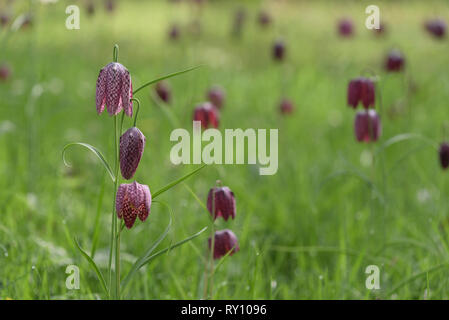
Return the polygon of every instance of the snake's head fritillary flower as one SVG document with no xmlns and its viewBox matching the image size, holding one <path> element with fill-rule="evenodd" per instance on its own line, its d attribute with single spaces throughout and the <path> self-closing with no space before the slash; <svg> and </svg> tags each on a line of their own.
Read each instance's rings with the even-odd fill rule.
<svg viewBox="0 0 449 320">
<path fill-rule="evenodd" d="M 159 98 L 166 103 L 170 103 L 171 101 L 171 89 L 167 82 L 163 81 L 161 81 L 157 83 L 155 87 L 155 90 Z"/>
<path fill-rule="evenodd" d="M 404 58 L 402 54 L 399 50 L 393 50 L 391 51 L 390 51 L 386 59 L 385 64 L 385 69 L 388 71 L 393 72 L 397 72 L 402 70 L 404 66 Z"/>
<path fill-rule="evenodd" d="M 178 39 L 180 34 L 180 30 L 178 26 L 176 25 L 172 25 L 169 30 L 168 35 L 171 40 L 176 40 Z"/>
<path fill-rule="evenodd" d="M 105 104 L 109 115 L 117 115 L 123 108 L 125 113 L 125 114 L 131 117 L 133 112 L 132 97 L 132 83 L 129 71 L 121 64 L 113 61 L 101 69 L 97 80 L 96 89 L 96 103 L 97 113 L 100 114 L 104 111 Z"/>
<path fill-rule="evenodd" d="M 370 107 L 374 107 L 375 103 L 375 87 L 374 83 L 371 79 L 367 78 L 360 77 L 350 81 L 348 85 L 347 94 L 347 103 L 355 109 L 360 101 L 366 109 Z"/>
<path fill-rule="evenodd" d="M 381 125 L 380 118 L 374 110 L 368 110 L 364 111 L 361 111 L 356 114 L 354 126 L 356 139 L 360 142 L 373 142 L 377 141 L 381 134 Z"/>
<path fill-rule="evenodd" d="M 438 38 L 442 38 L 445 36 L 446 28 L 446 24 L 443 20 L 439 19 L 434 19 L 426 22 L 425 25 L 426 30 L 435 37 Z"/>
<path fill-rule="evenodd" d="M 219 120 L 219 114 L 218 110 L 214 105 L 209 102 L 206 102 L 199 105 L 195 108 L 194 113 L 193 120 L 196 121 L 200 121 L 201 123 L 202 128 L 206 129 L 210 127 L 217 128 L 218 128 Z"/>
<path fill-rule="evenodd" d="M 208 92 L 207 97 L 210 102 L 216 107 L 220 109 L 223 105 L 225 98 L 225 94 L 224 90 L 221 87 L 217 86 L 213 86 Z"/>
<path fill-rule="evenodd" d="M 139 129 L 135 127 L 132 127 L 125 132 L 120 138 L 120 146 L 119 151 L 120 167 L 122 175 L 125 179 L 131 179 L 134 175 L 136 171 L 142 156 L 144 150 L 146 139 L 145 137 Z"/>
<path fill-rule="evenodd" d="M 216 231 L 214 237 L 214 243 L 213 258 L 218 259 L 224 256 L 229 253 L 229 255 L 233 255 L 235 253 L 239 251 L 238 241 L 236 236 L 230 229 L 224 229 L 226 230 Z M 211 238 L 209 238 L 208 241 L 209 247 L 209 251 L 211 248 Z"/>
<path fill-rule="evenodd" d="M 137 216 L 142 222 L 146 220 L 150 212 L 152 199 L 149 187 L 147 185 L 143 185 L 136 182 L 129 184 L 121 184 L 117 190 L 116 203 L 116 211 L 119 219 L 124 219 L 125 225 L 129 230 L 133 226 Z"/>
<path fill-rule="evenodd" d="M 293 112 L 294 110 L 293 102 L 291 100 L 287 99 L 284 98 L 281 102 L 279 108 L 281 113 L 284 114 L 289 114 Z"/>
<path fill-rule="evenodd" d="M 0 65 L 0 80 L 6 80 L 10 77 L 11 73 L 11 70 L 8 64 L 4 63 Z"/>
<path fill-rule="evenodd" d="M 352 36 L 353 32 L 353 22 L 349 19 L 347 18 L 345 18 L 338 21 L 338 31 L 340 35 L 344 37 L 348 37 Z"/>
<path fill-rule="evenodd" d="M 281 61 L 284 59 L 285 53 L 286 50 L 284 41 L 280 40 L 277 40 L 273 45 L 273 58 L 276 60 Z"/>
<path fill-rule="evenodd" d="M 264 27 L 268 26 L 271 22 L 271 17 L 269 13 L 267 11 L 263 10 L 259 12 L 258 17 L 258 21 L 260 26 Z"/>
<path fill-rule="evenodd" d="M 443 169 L 447 169 L 449 166 L 449 144 L 446 142 L 442 142 L 439 149 L 439 157 L 441 166 Z"/>
<path fill-rule="evenodd" d="M 224 186 L 222 187 L 217 187 L 211 188 L 208 194 L 207 203 L 207 208 L 210 213 L 214 212 L 213 216 L 214 220 L 221 216 L 226 222 L 230 216 L 233 220 L 235 218 L 236 210 L 236 204 L 234 194 L 228 187 Z"/>
</svg>

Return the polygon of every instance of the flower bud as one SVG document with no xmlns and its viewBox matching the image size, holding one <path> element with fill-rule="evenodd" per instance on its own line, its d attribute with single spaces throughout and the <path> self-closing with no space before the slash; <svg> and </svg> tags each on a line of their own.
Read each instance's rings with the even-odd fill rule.
<svg viewBox="0 0 449 320">
<path fill-rule="evenodd" d="M 442 142 L 439 149 L 439 157 L 441 166 L 443 169 L 447 169 L 449 166 L 449 144 L 446 142 Z"/>
<path fill-rule="evenodd" d="M 258 22 L 260 26 L 264 27 L 268 26 L 271 22 L 271 18 L 270 14 L 266 11 L 263 10 L 259 12 L 258 17 Z"/>
<path fill-rule="evenodd" d="M 10 77 L 11 73 L 11 70 L 8 64 L 4 63 L 0 65 L 0 80 L 6 80 Z"/>
<path fill-rule="evenodd" d="M 281 113 L 284 114 L 289 114 L 293 112 L 294 111 L 294 107 L 292 101 L 291 101 L 287 99 L 283 99 L 280 104 L 279 108 Z"/>
<path fill-rule="evenodd" d="M 392 50 L 388 55 L 385 62 L 385 70 L 393 72 L 397 72 L 402 70 L 404 65 L 404 59 L 400 51 L 396 50 Z"/>
<path fill-rule="evenodd" d="M 121 184 L 117 190 L 116 201 L 116 211 L 119 219 L 124 219 L 125 225 L 129 230 L 133 226 L 137 216 L 142 222 L 146 220 L 150 212 L 152 199 L 149 187 L 146 185 L 142 185 L 136 182 L 129 184 Z"/>
<path fill-rule="evenodd" d="M 351 20 L 347 19 L 341 19 L 338 23 L 338 31 L 340 35 L 344 37 L 348 37 L 352 36 L 353 32 L 353 24 Z"/>
<path fill-rule="evenodd" d="M 446 28 L 446 24 L 443 20 L 439 19 L 435 19 L 433 20 L 429 20 L 425 23 L 425 27 L 427 31 L 435 37 L 438 38 L 443 38 L 445 35 Z"/>
<path fill-rule="evenodd" d="M 202 128 L 206 129 L 210 127 L 217 128 L 218 128 L 219 120 L 219 114 L 217 108 L 209 102 L 205 102 L 205 103 L 200 104 L 195 108 L 193 118 L 194 121 L 200 121 L 201 123 Z"/>
<path fill-rule="evenodd" d="M 217 86 L 213 86 L 208 92 L 207 97 L 208 99 L 213 105 L 219 109 L 221 108 L 224 102 L 225 96 L 224 90 L 221 87 Z"/>
<path fill-rule="evenodd" d="M 229 255 L 233 255 L 235 253 L 239 251 L 238 240 L 234 233 L 228 229 L 224 229 L 226 230 L 216 231 L 214 237 L 214 243 L 213 258 L 218 259 L 224 256 L 230 252 Z M 209 251 L 211 248 L 211 238 L 209 238 L 208 241 L 209 247 Z"/>
<path fill-rule="evenodd" d="M 282 40 L 278 40 L 274 43 L 273 48 L 273 57 L 275 60 L 282 61 L 284 58 L 286 49 L 285 48 L 285 44 Z"/>
<path fill-rule="evenodd" d="M 380 118 L 374 110 L 368 110 L 364 111 L 361 111 L 356 114 L 355 122 L 354 124 L 355 134 L 357 141 L 362 142 L 373 142 L 377 141 L 381 134 L 381 125 Z"/>
<path fill-rule="evenodd" d="M 225 187 L 215 187 L 211 189 L 208 194 L 207 203 L 207 208 L 210 213 L 214 212 L 214 220 L 221 216 L 226 222 L 230 216 L 233 220 L 235 218 L 236 210 L 236 206 L 234 194 L 228 187 L 224 186 Z"/>
<path fill-rule="evenodd" d="M 163 81 L 161 81 L 157 83 L 155 87 L 155 90 L 159 98 L 163 101 L 168 104 L 171 102 L 171 89 L 167 82 Z"/>
<path fill-rule="evenodd" d="M 120 147 L 119 151 L 120 167 L 122 176 L 126 179 L 131 179 L 134 175 L 136 171 L 142 156 L 144 150 L 146 139 L 145 137 L 139 129 L 135 127 L 132 127 L 125 132 L 120 138 Z"/>
</svg>

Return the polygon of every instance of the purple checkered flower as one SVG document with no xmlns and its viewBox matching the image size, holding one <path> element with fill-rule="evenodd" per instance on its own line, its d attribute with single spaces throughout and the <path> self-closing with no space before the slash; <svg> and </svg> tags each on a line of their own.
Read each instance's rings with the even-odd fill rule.
<svg viewBox="0 0 449 320">
<path fill-rule="evenodd" d="M 215 187 L 211 189 L 208 194 L 207 203 L 207 208 L 210 213 L 214 212 L 214 219 L 216 219 L 220 216 L 227 221 L 230 216 L 233 220 L 235 218 L 236 210 L 236 204 L 234 194 L 228 187 L 224 186 L 225 187 Z"/>
<path fill-rule="evenodd" d="M 146 139 L 145 137 L 139 129 L 135 127 L 132 127 L 125 132 L 120 138 L 120 149 L 119 151 L 120 167 L 122 175 L 125 179 L 131 179 L 134 175 L 136 171 L 142 156 L 144 150 Z"/>
<path fill-rule="evenodd" d="M 235 253 L 239 251 L 238 241 L 236 236 L 230 229 L 224 229 L 226 230 L 216 231 L 215 234 L 213 256 L 214 259 L 218 259 L 224 256 L 230 251 L 229 255 L 233 255 Z M 208 241 L 209 247 L 209 251 L 211 248 L 211 238 L 209 238 Z"/>
<path fill-rule="evenodd" d="M 97 113 L 100 114 L 104 111 L 105 104 L 110 115 L 116 115 L 123 109 L 126 115 L 132 118 L 133 109 L 132 100 L 132 83 L 129 71 L 121 64 L 116 62 L 112 62 L 105 66 L 100 72 L 97 80 L 96 89 L 96 103 Z"/>
<path fill-rule="evenodd" d="M 152 199 L 149 187 L 146 185 L 142 185 L 136 182 L 129 184 L 121 184 L 117 190 L 116 203 L 116 211 L 119 219 L 124 219 L 125 225 L 129 230 L 133 226 L 137 216 L 143 222 L 149 216 Z"/>
</svg>

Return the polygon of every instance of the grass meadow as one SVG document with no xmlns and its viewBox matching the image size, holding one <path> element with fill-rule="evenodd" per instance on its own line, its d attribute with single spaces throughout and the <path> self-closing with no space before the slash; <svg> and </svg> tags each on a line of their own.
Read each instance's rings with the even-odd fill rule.
<svg viewBox="0 0 449 320">
<path fill-rule="evenodd" d="M 193 66 L 203 67 L 167 80 L 172 89 L 173 100 L 170 106 L 158 105 L 150 98 L 154 85 L 137 93 L 141 103 L 138 125 L 148 141 L 135 179 L 148 185 L 153 192 L 195 169 L 199 165 L 172 165 L 169 155 L 173 144 L 169 138 L 175 124 L 191 131 L 194 106 L 206 100 L 205 93 L 213 84 L 223 86 L 227 101 L 222 109 L 219 129 L 232 128 L 279 129 L 279 167 L 276 175 L 260 176 L 256 165 L 210 165 L 159 197 L 173 208 L 173 225 L 160 250 L 210 225 L 204 205 L 209 190 L 219 179 L 234 192 L 237 205 L 236 219 L 228 221 L 216 220 L 217 229 L 231 228 L 238 238 L 240 251 L 222 260 L 215 274 L 212 299 L 448 299 L 449 293 L 449 176 L 438 163 L 438 145 L 449 137 L 449 41 L 431 37 L 422 26 L 426 19 L 438 17 L 449 21 L 449 4 L 445 1 L 376 1 L 387 30 L 381 37 L 365 27 L 365 8 L 374 1 L 207 1 L 199 11 L 191 2 L 120 0 L 114 13 L 106 13 L 100 0 L 93 15 L 88 17 L 82 1 L 72 1 L 81 8 L 80 30 L 67 30 L 65 7 L 73 2 L 61 0 L 54 4 L 43 4 L 36 1 L 15 1 L 13 15 L 33 11 L 33 25 L 13 32 L 0 28 L 0 62 L 7 62 L 13 71 L 9 79 L 0 83 L 0 299 L 105 299 L 95 273 L 74 245 L 74 236 L 92 256 L 102 272 L 107 272 L 113 185 L 97 158 L 81 147 L 68 148 L 66 156 L 71 168 L 64 165 L 61 154 L 65 144 L 78 141 L 97 146 L 112 165 L 114 157 L 113 120 L 106 112 L 98 116 L 95 107 L 95 84 L 100 69 L 111 61 L 114 43 L 120 45 L 119 62 L 129 69 L 135 88 L 146 81 Z M 191 241 L 172 250 L 142 268 L 121 296 L 126 299 L 201 299 L 208 231 Z M 376 75 L 383 105 L 375 104 L 382 121 L 382 135 L 376 143 L 358 143 L 354 136 L 354 110 L 347 106 L 346 96 L 348 80 L 363 75 Z M 121 242 L 122 269 L 123 273 L 164 230 L 170 218 L 166 209 L 155 203 L 148 219 L 123 232 Z M 382 66 L 386 55 L 391 48 L 399 48 L 407 61 L 403 73 L 387 73 Z M 66 266 L 73 264 L 80 267 L 80 290 L 66 289 Z M 365 285 L 368 265 L 378 265 L 380 272 L 380 289 L 368 290 Z M 342 16 L 353 19 L 355 34 L 350 38 L 341 38 L 335 25 Z M 231 35 L 234 12 L 242 6 L 247 13 L 240 38 Z M 281 63 L 272 60 L 271 49 L 274 40 L 282 38 L 286 44 L 286 58 Z M 292 114 L 282 115 L 277 108 L 282 97 L 289 97 L 296 107 Z M 264 28 L 257 24 L 257 13 L 263 8 L 272 15 L 272 23 Z M 181 27 L 178 41 L 168 39 L 168 30 L 174 22 Z M 195 17 L 200 20 L 201 31 L 194 34 L 192 26 Z M 124 129 L 133 123 L 125 116 Z"/>
</svg>

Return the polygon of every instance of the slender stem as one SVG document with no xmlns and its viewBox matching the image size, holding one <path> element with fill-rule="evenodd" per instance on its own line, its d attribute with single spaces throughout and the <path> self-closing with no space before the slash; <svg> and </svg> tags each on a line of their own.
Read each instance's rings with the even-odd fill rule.
<svg viewBox="0 0 449 320">
<path fill-rule="evenodd" d="M 213 255 L 215 247 L 215 187 L 212 191 L 212 211 L 210 215 L 211 229 L 211 244 L 209 250 L 206 255 L 205 269 L 205 273 L 203 293 L 203 299 L 207 299 L 208 297 L 208 286 L 210 278 L 213 273 L 213 269 L 211 271 L 211 266 L 213 267 Z"/>
<path fill-rule="evenodd" d="M 135 101 L 137 104 L 137 109 L 135 114 L 133 126 L 136 127 L 136 123 L 139 111 L 140 111 L 140 101 L 136 98 L 132 98 L 131 101 Z"/>
</svg>

